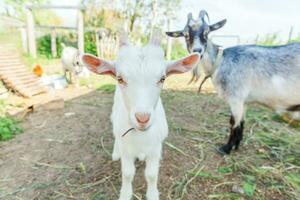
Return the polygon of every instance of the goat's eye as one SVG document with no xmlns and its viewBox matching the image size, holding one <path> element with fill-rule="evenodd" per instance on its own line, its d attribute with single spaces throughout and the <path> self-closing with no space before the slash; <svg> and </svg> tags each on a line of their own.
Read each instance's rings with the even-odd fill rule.
<svg viewBox="0 0 300 200">
<path fill-rule="evenodd" d="M 164 75 L 159 81 L 158 83 L 163 84 L 166 78 Z"/>
<path fill-rule="evenodd" d="M 122 85 L 126 84 L 126 83 L 123 79 L 122 77 L 118 77 L 117 79 L 119 84 L 123 84 Z"/>
<path fill-rule="evenodd" d="M 206 37 L 207 36 L 209 32 L 209 29 L 205 29 L 203 33 Z"/>
</svg>

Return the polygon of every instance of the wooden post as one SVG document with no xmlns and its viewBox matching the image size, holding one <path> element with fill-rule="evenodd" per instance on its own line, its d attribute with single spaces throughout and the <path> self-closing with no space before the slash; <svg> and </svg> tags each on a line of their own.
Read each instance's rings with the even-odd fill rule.
<svg viewBox="0 0 300 200">
<path fill-rule="evenodd" d="M 51 30 L 51 50 L 52 56 L 53 58 L 57 57 L 57 53 L 56 38 L 56 32 L 54 28 L 52 29 Z"/>
<path fill-rule="evenodd" d="M 287 43 L 290 43 L 291 39 L 292 41 L 293 30 L 293 26 L 291 26 L 288 39 Z"/>
<path fill-rule="evenodd" d="M 258 44 L 259 40 L 259 36 L 258 33 L 255 39 L 255 44 Z"/>
<path fill-rule="evenodd" d="M 167 37 L 167 47 L 166 54 L 167 60 L 171 60 L 172 46 L 172 42 L 171 37 Z M 171 28 L 171 19 L 168 19 L 167 22 L 167 26 L 168 26 L 167 28 L 169 32 Z"/>
<path fill-rule="evenodd" d="M 26 28 L 22 27 L 19 28 L 20 31 L 22 43 L 23 52 L 28 53 L 27 39 Z"/>
<path fill-rule="evenodd" d="M 36 58 L 36 46 L 35 35 L 34 24 L 34 20 L 32 12 L 32 10 L 28 8 L 26 8 L 27 28 L 27 35 L 28 47 L 30 55 L 34 58 Z"/>
<path fill-rule="evenodd" d="M 77 26 L 78 42 L 78 48 L 81 53 L 84 53 L 84 25 L 83 12 L 82 10 L 78 10 L 78 17 Z"/>
<path fill-rule="evenodd" d="M 151 39 L 153 34 L 153 30 L 156 24 L 157 12 L 157 0 L 152 0 L 152 14 L 153 12 L 150 24 L 150 39 Z"/>
</svg>

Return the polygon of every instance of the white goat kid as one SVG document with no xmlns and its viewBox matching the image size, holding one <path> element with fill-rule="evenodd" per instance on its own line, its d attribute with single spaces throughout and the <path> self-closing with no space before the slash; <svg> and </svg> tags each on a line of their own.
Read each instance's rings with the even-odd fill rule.
<svg viewBox="0 0 300 200">
<path fill-rule="evenodd" d="M 70 46 L 65 46 L 63 43 L 62 46 L 63 48 L 61 56 L 61 60 L 63 67 L 64 75 L 67 80 L 67 72 L 69 72 L 69 83 L 75 83 L 77 87 L 78 85 L 79 87 L 79 75 L 84 72 L 86 77 L 88 76 L 85 68 L 81 60 L 82 55 L 79 50 L 75 48 Z"/>
<path fill-rule="evenodd" d="M 121 45 L 118 56 L 116 61 L 111 62 L 86 54 L 83 57 L 83 61 L 89 69 L 97 74 L 107 74 L 115 77 L 118 81 L 116 88 L 111 118 L 115 140 L 113 152 L 113 160 L 117 160 L 121 158 L 122 180 L 122 185 L 119 200 L 130 200 L 133 194 L 132 187 L 132 182 L 135 172 L 135 167 L 134 163 L 136 158 L 146 161 L 145 175 L 148 186 L 146 196 L 148 200 L 159 200 L 159 193 L 157 187 L 159 168 L 159 164 L 161 156 L 162 144 L 168 133 L 168 128 L 164 110 L 160 97 L 160 93 L 166 76 L 173 74 L 186 72 L 191 69 L 197 64 L 200 58 L 199 54 L 195 53 L 174 62 L 167 63 L 164 59 L 164 53 L 160 45 L 158 34 L 154 34 L 153 38 L 149 44 L 141 48 L 131 46 L 125 38 L 121 39 Z"/>
</svg>

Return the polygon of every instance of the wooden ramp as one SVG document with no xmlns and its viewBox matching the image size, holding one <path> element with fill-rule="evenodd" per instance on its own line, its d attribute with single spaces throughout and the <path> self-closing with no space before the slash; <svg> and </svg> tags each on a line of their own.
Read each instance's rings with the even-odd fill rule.
<svg viewBox="0 0 300 200">
<path fill-rule="evenodd" d="M 22 61 L 21 61 L 19 52 L 13 45 L 7 44 L 0 44 L 0 78 L 8 88 L 17 93 L 25 97 L 31 97 L 38 94 L 46 92 L 46 88 L 42 86 L 40 82 L 38 77 L 26 67 Z"/>
</svg>

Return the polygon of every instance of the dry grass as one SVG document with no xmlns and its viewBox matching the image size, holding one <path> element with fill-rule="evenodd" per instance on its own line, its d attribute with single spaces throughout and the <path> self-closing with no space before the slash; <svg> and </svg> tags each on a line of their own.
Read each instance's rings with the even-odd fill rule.
<svg viewBox="0 0 300 200">
<path fill-rule="evenodd" d="M 221 156 L 215 152 L 215 148 L 226 141 L 229 123 L 228 106 L 214 94 L 208 93 L 196 94 L 197 85 L 186 85 L 189 79 L 189 75 L 174 77 L 167 81 L 166 88 L 161 94 L 166 111 L 170 130 L 169 136 L 165 144 L 161 166 L 159 186 L 162 200 L 170 200 L 181 199 L 185 200 L 206 199 L 299 199 L 300 193 L 300 147 L 299 126 L 292 127 L 278 117 L 270 110 L 258 105 L 250 105 L 247 114 L 245 136 L 239 151 L 233 151 L 230 156 Z M 112 151 L 112 136 L 109 115 L 112 103 L 113 80 L 111 78 L 93 77 L 93 86 L 99 88 L 91 93 L 71 99 L 69 95 L 64 110 L 32 114 L 23 124 L 25 132 L 14 140 L 0 144 L 0 199 L 81 199 L 102 200 L 117 199 L 120 183 L 120 163 L 111 161 L 110 155 Z M 146 186 L 143 176 L 144 163 L 137 162 L 137 174 L 134 182 L 135 194 L 135 199 L 145 199 L 144 195 Z M 40 128 L 34 125 L 47 120 L 46 126 Z M 239 188 L 243 194 L 233 192 L 232 187 Z M 68 117 L 64 114 L 71 112 L 76 114 Z M 211 86 L 206 84 L 206 92 L 210 91 Z"/>
</svg>

